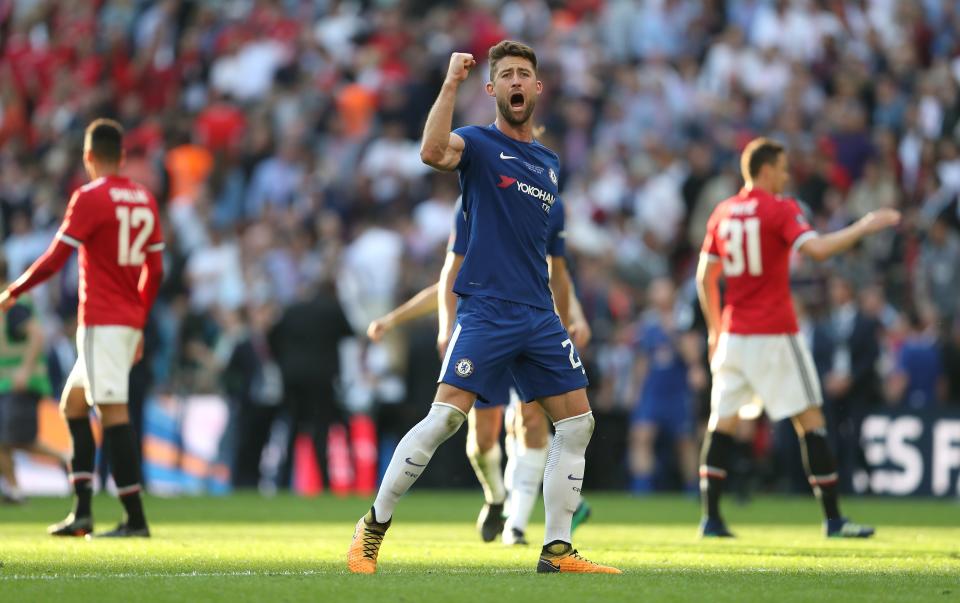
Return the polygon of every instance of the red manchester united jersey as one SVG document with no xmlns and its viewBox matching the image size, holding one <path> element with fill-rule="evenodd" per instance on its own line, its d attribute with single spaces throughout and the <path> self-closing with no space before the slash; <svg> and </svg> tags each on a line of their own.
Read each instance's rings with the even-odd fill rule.
<svg viewBox="0 0 960 603">
<path fill-rule="evenodd" d="M 164 244 L 156 201 L 147 189 L 130 179 L 118 176 L 109 176 L 99 178 L 76 190 L 70 201 L 62 224 L 57 236 L 61 242 L 79 249 L 79 325 L 118 325 L 142 328 L 148 311 L 140 293 L 141 270 L 148 254 L 162 250 Z"/>
<path fill-rule="evenodd" d="M 721 328 L 723 332 L 739 334 L 783 334 L 798 332 L 798 327 L 791 299 L 789 281 L 789 265 L 791 252 L 809 238 L 816 236 L 794 200 L 775 196 L 758 189 L 743 189 L 737 195 L 726 200 L 716 207 L 709 220 L 702 251 L 722 263 L 726 286 Z"/>
</svg>

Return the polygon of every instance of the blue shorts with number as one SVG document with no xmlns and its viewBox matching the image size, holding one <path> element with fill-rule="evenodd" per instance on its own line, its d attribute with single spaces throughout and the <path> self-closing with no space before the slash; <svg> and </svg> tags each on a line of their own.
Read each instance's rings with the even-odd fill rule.
<svg viewBox="0 0 960 603">
<path fill-rule="evenodd" d="M 498 403 L 503 399 L 504 385 L 508 388 L 510 377 L 516 383 L 520 399 L 527 401 L 561 394 L 586 387 L 588 382 L 578 355 L 569 336 L 554 311 L 484 296 L 461 297 L 457 313 L 457 323 L 450 341 L 438 381 L 475 393 L 481 400 Z"/>
</svg>

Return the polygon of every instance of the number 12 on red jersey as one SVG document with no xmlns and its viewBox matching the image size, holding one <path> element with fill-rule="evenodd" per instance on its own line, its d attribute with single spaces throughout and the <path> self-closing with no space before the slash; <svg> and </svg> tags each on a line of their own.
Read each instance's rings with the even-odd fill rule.
<svg viewBox="0 0 960 603">
<path fill-rule="evenodd" d="M 138 266 L 143 265 L 146 259 L 144 249 L 154 228 L 154 215 L 149 207 L 135 207 L 121 206 L 116 208 L 116 216 L 119 223 L 118 250 L 118 265 L 123 266 Z M 139 228 L 131 243 L 131 231 Z"/>
</svg>

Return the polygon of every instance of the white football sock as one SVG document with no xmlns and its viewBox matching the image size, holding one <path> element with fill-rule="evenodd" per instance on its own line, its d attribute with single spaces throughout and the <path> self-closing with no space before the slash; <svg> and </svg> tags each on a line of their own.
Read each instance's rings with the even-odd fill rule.
<svg viewBox="0 0 960 603">
<path fill-rule="evenodd" d="M 532 510 L 539 496 L 547 458 L 547 448 L 528 448 L 520 445 L 515 462 L 514 486 L 510 491 L 507 520 L 505 530 L 514 529 L 525 531 L 527 527 Z"/>
<path fill-rule="evenodd" d="M 584 455 L 594 428 L 594 420 L 591 411 L 587 413 L 562 420 L 555 423 L 555 436 L 548 453 L 543 484 L 543 492 L 546 515 L 546 530 L 544 540 L 545 545 L 555 541 L 571 542 L 571 525 L 572 517 L 581 499 L 581 490 L 583 482 L 585 463 Z"/>
<path fill-rule="evenodd" d="M 468 437 L 467 448 L 467 454 L 476 475 L 483 489 L 485 500 L 488 504 L 502 504 L 506 496 L 502 465 L 502 450 L 498 441 L 487 452 L 481 452 L 475 441 L 475 436 L 472 432 Z"/>
<path fill-rule="evenodd" d="M 385 522 L 389 520 L 399 499 L 413 484 L 422 473 L 438 447 L 458 430 L 466 418 L 465 414 L 454 406 L 439 402 L 434 402 L 427 416 L 407 433 L 398 444 L 386 472 L 373 505 L 377 522 Z"/>
</svg>

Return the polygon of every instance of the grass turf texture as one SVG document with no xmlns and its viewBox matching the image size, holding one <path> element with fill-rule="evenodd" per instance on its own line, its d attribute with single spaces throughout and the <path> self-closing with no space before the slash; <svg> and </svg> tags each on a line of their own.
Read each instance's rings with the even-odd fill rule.
<svg viewBox="0 0 960 603">
<path fill-rule="evenodd" d="M 952 501 L 858 499 L 846 501 L 845 509 L 854 519 L 878 525 L 878 537 L 868 541 L 826 540 L 821 534 L 818 506 L 813 498 L 764 498 L 744 507 L 727 504 L 728 520 L 738 539 L 731 541 L 697 541 L 695 535 L 698 510 L 694 501 L 677 497 L 635 499 L 620 495 L 590 494 L 594 517 L 576 533 L 575 544 L 589 558 L 623 568 L 623 576 L 538 575 L 534 573 L 542 530 L 542 509 L 536 514 L 528 535 L 534 546 L 509 548 L 481 542 L 473 524 L 481 502 L 479 493 L 415 492 L 402 501 L 381 552 L 377 576 L 352 576 L 345 571 L 345 556 L 355 522 L 371 501 L 358 499 L 234 496 L 222 498 L 146 499 L 154 536 L 152 540 L 92 541 L 48 538 L 44 526 L 63 517 L 69 504 L 63 499 L 33 499 L 24 508 L 0 507 L 0 601 L 300 601 L 551 601 L 797 601 L 960 601 L 960 506 Z M 120 510 L 116 501 L 102 494 L 93 503 L 99 529 L 110 529 Z"/>
</svg>

